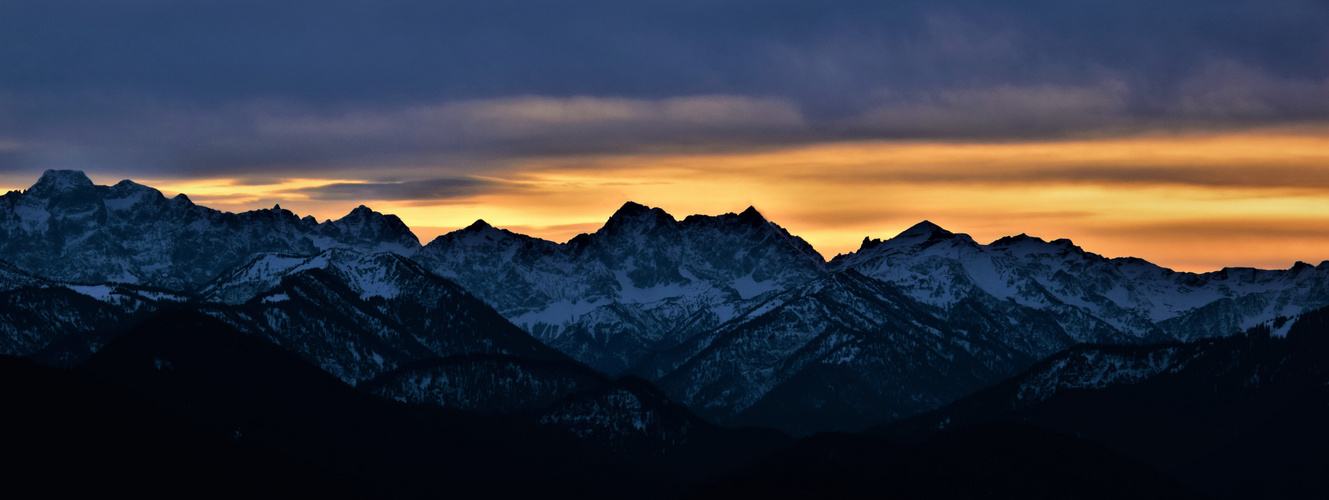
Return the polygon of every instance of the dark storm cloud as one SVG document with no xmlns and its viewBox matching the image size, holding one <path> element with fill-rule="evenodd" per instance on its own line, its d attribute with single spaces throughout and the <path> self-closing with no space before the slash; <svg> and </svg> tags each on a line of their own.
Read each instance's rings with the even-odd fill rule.
<svg viewBox="0 0 1329 500">
<path fill-rule="evenodd" d="M 336 171 L 364 176 L 400 175 L 409 166 L 430 165 L 451 175 L 475 174 L 513 156 L 742 147 L 865 138 L 996 139 L 1120 133 L 1152 128 L 1222 128 L 1326 121 L 1329 109 L 1329 4 L 1318 0 L 1230 1 L 881 2 L 877 1 L 377 1 L 16 1 L 0 4 L 0 146 L 0 168 L 7 171 L 65 167 L 204 176 Z M 383 167 L 365 175 L 367 163 Z"/>
</svg>

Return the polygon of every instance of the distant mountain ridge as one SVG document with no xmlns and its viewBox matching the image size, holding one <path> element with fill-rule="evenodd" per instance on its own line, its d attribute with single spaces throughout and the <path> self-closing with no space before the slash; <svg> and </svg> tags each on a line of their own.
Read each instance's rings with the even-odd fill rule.
<svg viewBox="0 0 1329 500">
<path fill-rule="evenodd" d="M 175 290 L 190 290 L 216 277 L 221 271 L 239 264 L 261 252 L 312 253 L 331 248 L 349 248 L 364 252 L 391 252 L 409 256 L 419 249 L 418 239 L 396 216 L 380 214 L 362 206 L 339 220 L 320 223 L 310 216 L 300 217 L 279 207 L 234 214 L 196 205 L 184 194 L 168 199 L 155 189 L 126 180 L 111 186 L 96 186 L 82 171 L 47 170 L 31 188 L 0 195 L 0 258 L 32 273 L 51 279 L 84 283 L 120 282 L 163 287 Z"/>
<path fill-rule="evenodd" d="M 1057 314 L 1059 323 L 1079 342 L 1115 343 L 1095 331 L 1105 326 L 1124 336 L 1158 341 L 1170 339 L 1185 340 L 1240 332 L 1278 316 L 1288 316 L 1329 303 L 1329 260 L 1315 267 L 1300 262 L 1287 270 L 1260 270 L 1248 268 L 1229 268 L 1207 273 L 1176 272 L 1136 258 L 1107 258 L 1085 251 L 1066 239 L 1047 241 L 1022 234 L 981 245 L 965 234 L 952 233 L 925 221 L 888 240 L 865 240 L 859 251 L 833 258 L 829 266 L 833 269 L 854 269 L 868 276 L 900 286 L 917 300 L 945 307 L 974 292 Z M 1206 319 L 1198 322 L 1196 312 Z"/>
</svg>

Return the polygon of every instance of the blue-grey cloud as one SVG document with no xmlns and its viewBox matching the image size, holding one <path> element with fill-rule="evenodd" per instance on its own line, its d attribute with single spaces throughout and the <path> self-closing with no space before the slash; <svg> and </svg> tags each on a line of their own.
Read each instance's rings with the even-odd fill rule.
<svg viewBox="0 0 1329 500">
<path fill-rule="evenodd" d="M 513 186 L 475 178 L 441 178 L 416 181 L 351 183 L 336 183 L 316 187 L 295 189 L 290 193 L 306 195 L 315 200 L 344 201 L 400 201 L 427 200 L 432 201 L 453 199 L 504 189 L 509 189 Z"/>
<path fill-rule="evenodd" d="M 1130 132 L 1148 128 L 1240 127 L 1329 121 L 1329 4 L 1319 0 L 1097 1 L 1077 0 L 1002 2 L 969 0 L 884 2 L 863 0 L 485 1 L 200 1 L 138 0 L 131 2 L 17 0 L 0 4 L 0 146 L 0 171 L 68 167 L 183 175 L 253 175 L 280 172 L 365 172 L 364 165 L 380 165 L 374 176 L 403 175 L 407 166 L 431 165 L 432 174 L 466 175 L 503 166 L 506 157 L 673 149 L 741 148 L 816 141 L 873 138 L 998 139 Z"/>
</svg>

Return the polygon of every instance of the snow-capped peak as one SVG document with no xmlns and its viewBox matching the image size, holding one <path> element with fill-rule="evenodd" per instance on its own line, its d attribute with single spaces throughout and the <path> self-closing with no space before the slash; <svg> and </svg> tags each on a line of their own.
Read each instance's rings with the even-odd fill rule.
<svg viewBox="0 0 1329 500">
<path fill-rule="evenodd" d="M 40 197 L 48 197 L 55 194 L 94 187 L 93 183 L 84 172 L 77 170 L 46 170 L 35 184 L 25 191 L 29 194 Z"/>
</svg>

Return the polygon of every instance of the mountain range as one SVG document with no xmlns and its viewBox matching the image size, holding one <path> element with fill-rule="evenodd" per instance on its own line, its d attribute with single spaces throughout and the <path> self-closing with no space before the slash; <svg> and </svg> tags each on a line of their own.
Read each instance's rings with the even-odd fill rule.
<svg viewBox="0 0 1329 500">
<path fill-rule="evenodd" d="M 169 372 L 181 362 L 155 353 L 142 367 L 104 353 L 112 346 L 155 339 L 134 349 L 158 349 L 162 333 L 201 329 L 245 337 L 291 356 L 361 397 L 500 420 L 551 440 L 573 439 L 598 461 L 622 458 L 678 471 L 699 483 L 736 470 L 683 465 L 710 453 L 745 461 L 790 443 L 786 437 L 733 427 L 766 427 L 801 436 L 828 431 L 868 431 L 846 444 L 826 436 L 803 442 L 813 455 L 884 438 L 915 442 L 940 431 L 1034 421 L 1057 435 L 1084 432 L 1060 411 L 1045 419 L 1003 416 L 1013 408 L 1026 413 L 1088 391 L 1142 390 L 1161 401 L 1197 387 L 1193 373 L 1238 373 L 1222 380 L 1319 380 L 1311 368 L 1289 374 L 1220 363 L 1227 355 L 1290 364 L 1286 347 L 1319 335 L 1309 324 L 1329 302 L 1329 262 L 1277 270 L 1231 268 L 1203 274 L 1176 272 L 1136 258 L 1106 258 L 1062 241 L 1018 235 L 983 244 L 924 221 L 888 239 L 865 238 L 859 250 L 827 260 L 810 245 L 750 207 L 740 212 L 678 219 L 662 210 L 628 202 L 598 230 L 558 244 L 478 222 L 422 245 L 400 219 L 360 206 L 341 219 L 321 222 L 278 208 L 235 214 L 217 211 L 127 180 L 111 186 L 97 186 L 79 171 L 47 171 L 30 189 L 0 195 L 0 354 L 105 378 L 150 400 L 163 397 L 124 370 Z M 1133 448 L 1082 448 L 1039 433 L 1033 441 L 1077 450 L 1084 459 L 1110 454 L 1192 481 L 1191 465 L 1155 460 Z M 897 458 L 968 449 L 992 436 L 961 429 L 960 442 L 886 453 Z M 1248 411 L 1253 396 L 1234 388 L 1214 406 L 1228 412 Z M 205 416 L 169 401 L 168 411 L 198 425 Z M 718 492 L 763 474 L 750 470 L 709 491 Z M 761 466 L 771 471 L 798 462 L 787 457 Z M 388 487 L 377 477 L 359 484 L 376 492 Z M 1312 357 L 1310 348 L 1293 365 L 1318 367 Z M 231 432 L 203 421 L 211 434 Z M 411 492 L 435 490 L 412 482 Z M 224 389 L 208 381 L 205 394 Z"/>
<path fill-rule="evenodd" d="M 360 206 L 341 220 L 320 222 L 277 208 L 234 214 L 219 212 L 129 181 L 100 187 L 77 171 L 47 171 L 30 189 L 0 196 L 0 258 L 9 262 L 2 277 L 11 300 L 34 304 L 9 310 L 10 339 L 55 339 L 41 329 L 96 330 L 166 301 L 192 303 L 242 330 L 301 353 L 348 383 L 364 381 L 413 361 L 463 354 L 519 354 L 534 359 L 573 359 L 609 376 L 629 373 L 657 382 L 671 397 L 716 422 L 773 426 L 798 433 L 856 428 L 929 410 L 1003 379 L 1062 349 L 1081 343 L 1131 345 L 1223 336 L 1329 303 L 1329 263 L 1277 271 L 1229 269 L 1203 274 L 1174 272 L 1135 258 L 1107 259 L 1069 243 L 1020 235 L 982 244 L 924 221 L 887 240 L 865 239 L 860 250 L 826 261 L 815 249 L 750 207 L 738 214 L 676 218 L 659 209 L 628 202 L 597 231 L 560 244 L 499 229 L 481 221 L 422 245 L 399 219 Z M 33 319 L 53 311 L 77 311 L 88 318 Z M 6 352 L 25 355 L 42 348 L 31 340 Z M 82 291 L 89 301 L 55 289 Z"/>
</svg>

